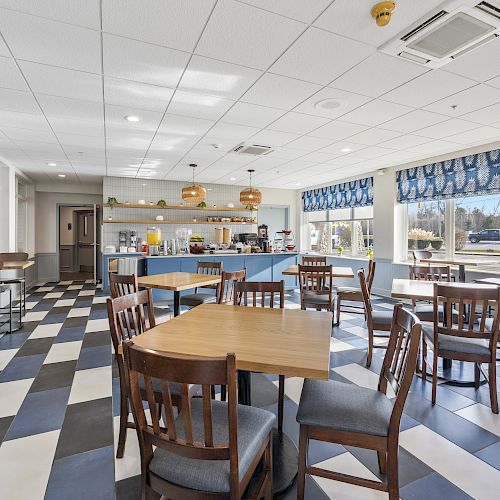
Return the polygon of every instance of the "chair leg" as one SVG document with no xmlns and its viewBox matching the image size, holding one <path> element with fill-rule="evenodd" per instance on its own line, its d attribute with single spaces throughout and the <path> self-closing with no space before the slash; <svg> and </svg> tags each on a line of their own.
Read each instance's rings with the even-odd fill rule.
<svg viewBox="0 0 500 500">
<path fill-rule="evenodd" d="M 387 455 L 387 483 L 389 496 L 389 500 L 399 500 L 399 492 L 398 469 L 398 441 L 394 444 L 389 443 Z"/>
<path fill-rule="evenodd" d="M 385 474 L 387 473 L 387 458 L 386 451 L 377 451 L 379 468 L 380 472 L 380 473 Z"/>
<path fill-rule="evenodd" d="M 273 470 L 272 466 L 273 460 L 273 451 L 272 453 L 273 440 L 272 431 L 269 437 L 269 443 L 266 449 L 264 457 L 264 467 L 268 474 L 268 478 L 264 494 L 264 500 L 272 500 L 273 496 L 272 488 L 273 486 Z"/>
<path fill-rule="evenodd" d="M 126 439 L 127 428 L 128 418 L 128 402 L 126 390 L 120 382 L 120 424 L 118 444 L 117 449 L 116 458 L 121 458 L 123 457 Z"/>
<path fill-rule="evenodd" d="M 433 406 L 436 402 L 437 384 L 437 372 L 438 358 L 437 354 L 435 350 L 437 346 L 434 346 L 433 356 L 433 360 L 432 381 L 432 402 Z"/>
<path fill-rule="evenodd" d="M 368 343 L 367 354 L 366 367 L 370 367 L 371 365 L 373 353 L 373 346 L 374 340 L 373 333 L 373 329 L 369 327 L 368 330 Z"/>
<path fill-rule="evenodd" d="M 308 440 L 305 427 L 301 425 L 299 435 L 299 444 L 298 465 L 297 488 L 297 500 L 303 500 L 305 492 L 305 482 L 306 472 L 307 458 Z"/>
<path fill-rule="evenodd" d="M 336 324 L 337 326 L 340 325 L 341 304 L 341 300 L 340 297 L 337 297 L 336 304 L 337 319 Z"/>
<path fill-rule="evenodd" d="M 494 359 L 489 365 L 489 384 L 490 396 L 491 408 L 493 413 L 497 414 L 499 413 L 498 402 L 496 382 L 496 363 Z"/>
<path fill-rule="evenodd" d="M 479 389 L 480 383 L 480 364 L 478 363 L 474 363 L 474 384 L 476 389 Z"/>
<path fill-rule="evenodd" d="M 424 381 L 428 380 L 427 379 L 427 345 L 425 341 L 423 335 L 422 338 L 422 370 L 421 374 Z"/>
<path fill-rule="evenodd" d="M 284 391 L 285 379 L 284 375 L 279 375 L 279 388 L 278 411 L 278 430 L 280 437 L 282 434 L 283 423 L 284 401 Z"/>
</svg>

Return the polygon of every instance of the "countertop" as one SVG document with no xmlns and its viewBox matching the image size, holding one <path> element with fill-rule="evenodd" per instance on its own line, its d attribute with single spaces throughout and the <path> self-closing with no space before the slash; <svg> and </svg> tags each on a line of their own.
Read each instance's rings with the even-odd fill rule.
<svg viewBox="0 0 500 500">
<path fill-rule="evenodd" d="M 115 253 L 103 253 L 104 256 L 120 257 L 133 256 L 142 256 L 149 259 L 179 258 L 195 258 L 217 256 L 223 257 L 242 256 L 261 256 L 278 255 L 289 256 L 298 255 L 299 252 L 261 253 L 228 253 L 194 254 L 180 254 L 172 255 L 150 256 L 145 255 L 139 252 L 135 253 L 121 253 L 117 252 Z"/>
</svg>

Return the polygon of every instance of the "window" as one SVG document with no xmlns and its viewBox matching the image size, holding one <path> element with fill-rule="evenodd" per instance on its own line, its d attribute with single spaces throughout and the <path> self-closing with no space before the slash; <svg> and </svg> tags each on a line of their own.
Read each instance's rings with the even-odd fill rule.
<svg viewBox="0 0 500 500">
<path fill-rule="evenodd" d="M 408 223 L 408 256 L 410 260 L 413 259 L 413 250 L 429 250 L 435 253 L 445 253 L 445 211 L 446 201 L 428 201 L 419 203 L 411 203 L 407 205 Z"/>
<path fill-rule="evenodd" d="M 332 210 L 317 212 L 310 212 L 305 214 L 307 223 L 309 242 L 308 248 L 312 251 L 326 254 L 339 253 L 341 250 L 343 255 L 360 256 L 365 256 L 373 242 L 373 206 Z"/>
<path fill-rule="evenodd" d="M 16 188 L 17 194 L 16 221 L 16 246 L 18 252 L 27 252 L 27 186 L 18 179 L 17 178 Z"/>
</svg>

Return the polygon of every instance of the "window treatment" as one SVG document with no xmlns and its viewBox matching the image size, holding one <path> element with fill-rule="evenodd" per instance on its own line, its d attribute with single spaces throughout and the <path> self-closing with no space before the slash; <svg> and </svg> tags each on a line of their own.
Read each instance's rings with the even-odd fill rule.
<svg viewBox="0 0 500 500">
<path fill-rule="evenodd" d="M 491 151 L 398 171 L 396 175 L 398 198 L 399 203 L 408 203 L 422 201 L 500 193 L 500 149 Z"/>
<path fill-rule="evenodd" d="M 331 209 L 350 208 L 373 205 L 373 177 L 361 179 L 344 183 L 306 191 L 302 193 L 303 209 L 304 212 L 311 212 Z"/>
</svg>

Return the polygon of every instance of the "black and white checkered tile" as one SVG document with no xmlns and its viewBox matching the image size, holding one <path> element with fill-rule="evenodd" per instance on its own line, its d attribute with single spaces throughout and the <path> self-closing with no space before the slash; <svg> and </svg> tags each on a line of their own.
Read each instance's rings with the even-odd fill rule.
<svg viewBox="0 0 500 500">
<path fill-rule="evenodd" d="M 23 330 L 0 338 L 0 498 L 5 499 L 140 499 L 140 459 L 135 431 L 129 430 L 124 459 L 114 459 L 118 428 L 118 375 L 113 363 L 105 304 L 106 297 L 89 282 L 79 281 L 44 284 L 30 291 Z M 400 441 L 400 492 L 403 499 L 497 498 L 500 484 L 500 417 L 491 413 L 487 385 L 478 389 L 439 385 L 437 406 L 430 405 L 430 383 L 415 378 L 408 398 L 402 423 Z M 362 317 L 345 314 L 331 341 L 331 378 L 368 387 L 376 387 L 382 352 L 377 352 L 371 370 L 364 368 L 366 353 L 366 332 Z M 376 457 L 372 452 L 323 443 L 312 442 L 308 461 L 342 472 L 376 479 L 379 475 Z M 385 494 L 318 478 L 307 478 L 306 497 L 312 499 L 386 498 Z M 277 381 L 275 376 L 253 375 L 253 404 L 277 412 Z M 303 379 L 286 378 L 285 432 L 298 443 L 298 426 L 295 419 Z M 298 307 L 298 294 L 287 296 L 286 307 Z M 288 499 L 296 498 L 293 485 L 282 497 Z M 375 308 L 392 307 L 385 301 L 375 300 Z"/>
</svg>

